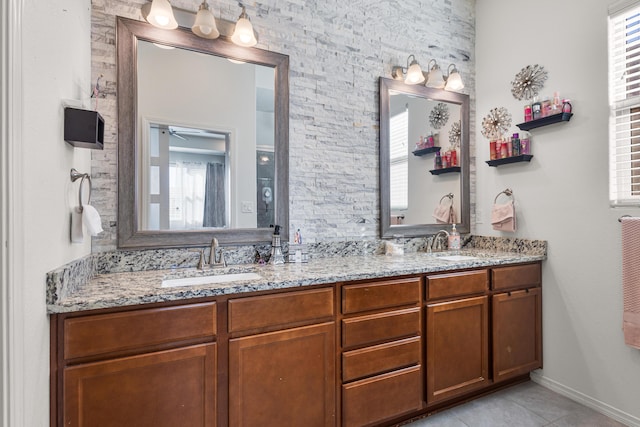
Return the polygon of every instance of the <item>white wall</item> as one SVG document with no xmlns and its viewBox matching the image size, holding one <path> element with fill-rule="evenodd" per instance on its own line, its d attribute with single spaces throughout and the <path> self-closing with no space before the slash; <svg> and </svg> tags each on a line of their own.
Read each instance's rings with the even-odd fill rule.
<svg viewBox="0 0 640 427">
<path fill-rule="evenodd" d="M 623 418 L 640 426 L 640 352 L 624 345 L 621 329 L 622 317 L 620 227 L 617 218 L 626 213 L 639 214 L 638 210 L 611 209 L 608 204 L 608 158 L 607 37 L 607 7 L 611 0 L 592 0 L 588 5 L 582 0 L 542 0 L 535 2 L 524 0 L 484 0 L 477 3 L 476 40 L 477 81 L 476 102 L 477 208 L 483 222 L 475 227 L 478 234 L 497 235 L 489 226 L 490 207 L 496 194 L 507 187 L 512 188 L 516 197 L 518 230 L 516 236 L 547 240 L 549 244 L 548 259 L 543 266 L 543 301 L 544 367 L 541 381 Z M 489 158 L 489 143 L 480 133 L 482 119 L 493 107 L 504 106 L 513 114 L 513 124 L 522 122 L 524 101 L 518 101 L 510 94 L 511 82 L 522 67 L 536 64 L 543 65 L 549 76 L 542 93 L 551 94 L 556 90 L 573 101 L 574 115 L 572 121 L 532 130 L 532 162 L 490 168 L 483 162 Z"/>
<path fill-rule="evenodd" d="M 45 303 L 45 276 L 47 271 L 90 253 L 90 241 L 87 237 L 84 244 L 71 244 L 69 237 L 70 207 L 77 203 L 79 182 L 72 184 L 69 177 L 70 168 L 74 167 L 83 172 L 90 171 L 90 150 L 75 149 L 63 141 L 63 117 L 62 100 L 87 98 L 91 93 L 90 60 L 90 0 L 55 0 L 43 2 L 23 1 L 23 22 L 19 30 L 22 41 L 22 140 L 10 141 L 16 173 L 9 178 L 20 190 L 13 201 L 22 208 L 18 218 L 12 218 L 16 240 L 9 243 L 9 251 L 13 251 L 15 275 L 21 280 L 9 284 L 14 294 L 17 314 L 10 320 L 12 332 L 17 340 L 10 349 L 10 372 L 13 376 L 12 385 L 18 385 L 10 390 L 12 412 L 9 426 L 39 427 L 48 425 L 49 353 L 49 327 Z"/>
</svg>

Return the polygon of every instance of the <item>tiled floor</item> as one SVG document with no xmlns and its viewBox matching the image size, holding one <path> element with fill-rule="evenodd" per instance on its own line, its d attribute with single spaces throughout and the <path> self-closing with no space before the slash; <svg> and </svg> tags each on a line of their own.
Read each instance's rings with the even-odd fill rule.
<svg viewBox="0 0 640 427">
<path fill-rule="evenodd" d="M 535 383 L 530 381 L 495 393 L 424 419 L 419 420 L 404 426 L 415 427 L 502 427 L 539 427 L 543 426 L 556 427 L 612 427 L 624 425 Z"/>
</svg>

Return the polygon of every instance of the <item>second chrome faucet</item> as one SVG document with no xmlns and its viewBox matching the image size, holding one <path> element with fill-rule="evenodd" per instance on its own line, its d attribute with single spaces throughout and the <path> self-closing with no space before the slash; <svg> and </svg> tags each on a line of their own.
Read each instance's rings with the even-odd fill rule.
<svg viewBox="0 0 640 427">
<path fill-rule="evenodd" d="M 219 261 L 217 261 L 216 256 L 218 250 L 219 244 L 217 238 L 214 237 L 211 242 L 209 258 L 209 262 L 205 264 L 204 257 L 204 249 L 200 251 L 200 258 L 197 267 L 199 269 L 222 267 L 226 267 L 226 262 L 224 254 L 224 250 L 220 247 L 220 252 Z"/>
</svg>

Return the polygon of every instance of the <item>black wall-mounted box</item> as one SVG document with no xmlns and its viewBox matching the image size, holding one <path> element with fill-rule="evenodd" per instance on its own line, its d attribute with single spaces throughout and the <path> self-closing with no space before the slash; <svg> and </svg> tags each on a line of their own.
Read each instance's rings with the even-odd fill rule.
<svg viewBox="0 0 640 427">
<path fill-rule="evenodd" d="M 67 107 L 64 110 L 64 137 L 65 141 L 76 147 L 95 149 L 103 149 L 104 137 L 104 120 L 100 114 L 96 111 L 79 109 Z"/>
</svg>

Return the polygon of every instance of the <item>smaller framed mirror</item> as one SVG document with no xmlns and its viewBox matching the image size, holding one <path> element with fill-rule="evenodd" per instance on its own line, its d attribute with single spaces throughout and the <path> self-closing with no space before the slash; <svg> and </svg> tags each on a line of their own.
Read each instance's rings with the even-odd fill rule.
<svg viewBox="0 0 640 427">
<path fill-rule="evenodd" d="M 380 77 L 380 221 L 382 238 L 402 237 L 419 237 L 433 234 L 442 229 L 448 229 L 454 221 L 458 230 L 463 233 L 470 233 L 469 130 L 469 95 L 416 85 L 408 85 L 401 81 Z M 435 143 L 443 154 L 450 149 L 456 149 L 457 167 L 450 171 L 437 170 L 435 164 L 436 150 L 425 150 L 417 147 L 421 137 L 425 138 L 435 136 Z M 437 207 L 453 207 L 455 219 L 442 222 L 433 217 Z"/>
</svg>

